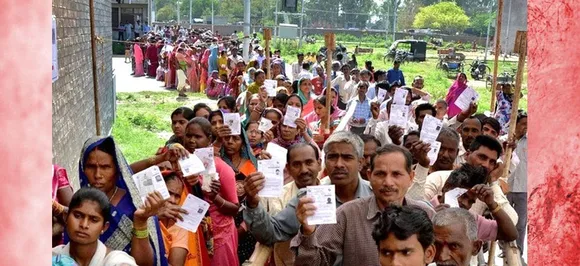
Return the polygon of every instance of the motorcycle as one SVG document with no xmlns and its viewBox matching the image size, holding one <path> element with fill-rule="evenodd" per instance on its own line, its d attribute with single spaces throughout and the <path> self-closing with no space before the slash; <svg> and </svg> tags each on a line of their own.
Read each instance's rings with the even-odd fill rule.
<svg viewBox="0 0 580 266">
<path fill-rule="evenodd" d="M 471 76 L 474 80 L 479 80 L 483 79 L 486 75 L 486 73 L 490 73 L 491 71 L 490 67 L 483 61 L 477 58 L 477 59 L 472 62 L 470 66 L 470 70 Z"/>
</svg>

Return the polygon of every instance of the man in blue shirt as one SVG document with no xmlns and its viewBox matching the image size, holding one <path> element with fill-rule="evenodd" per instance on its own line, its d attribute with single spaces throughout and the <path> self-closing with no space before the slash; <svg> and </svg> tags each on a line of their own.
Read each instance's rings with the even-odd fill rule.
<svg viewBox="0 0 580 266">
<path fill-rule="evenodd" d="M 393 68 L 387 71 L 387 80 L 389 84 L 393 84 L 393 83 L 398 81 L 401 86 L 406 86 L 403 72 L 399 69 L 400 65 L 400 62 L 395 60 Z"/>
</svg>

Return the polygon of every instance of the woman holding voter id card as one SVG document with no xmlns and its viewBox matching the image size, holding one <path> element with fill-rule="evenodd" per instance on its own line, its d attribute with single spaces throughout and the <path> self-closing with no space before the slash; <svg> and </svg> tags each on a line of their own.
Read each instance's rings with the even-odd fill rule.
<svg viewBox="0 0 580 266">
<path fill-rule="evenodd" d="M 214 156 L 213 159 L 215 166 L 215 174 L 204 172 L 200 175 L 185 176 L 185 181 L 192 186 L 196 186 L 200 183 L 204 184 L 202 188 L 205 200 L 210 203 L 209 211 L 212 222 L 214 242 L 214 252 L 211 265 L 217 266 L 228 265 L 235 266 L 239 265 L 237 256 L 238 238 L 234 221 L 234 216 L 237 215 L 239 206 L 236 190 L 235 176 L 233 171 L 228 164 L 219 157 Z M 212 126 L 208 120 L 199 117 L 190 120 L 186 128 L 184 145 L 188 152 L 198 155 L 201 150 L 210 148 L 210 154 L 213 155 L 212 138 Z M 208 183 L 210 188 L 204 188 Z M 214 167 L 208 166 L 209 170 Z M 208 178 L 212 181 L 204 180 Z"/>
<path fill-rule="evenodd" d="M 150 193 L 143 201 L 132 178 L 133 174 L 165 161 L 173 161 L 177 158 L 173 151 L 168 151 L 155 157 L 137 162 L 129 165 L 111 137 L 95 137 L 86 141 L 82 151 L 79 163 L 79 175 L 81 187 L 95 187 L 106 194 L 111 204 L 111 216 L 109 228 L 100 235 L 100 241 L 113 250 L 122 250 L 134 257 L 138 265 L 168 265 L 158 220 L 156 216 L 160 207 L 164 205 L 165 201 L 159 192 Z M 65 243 L 69 242 L 69 237 L 65 235 Z"/>
</svg>

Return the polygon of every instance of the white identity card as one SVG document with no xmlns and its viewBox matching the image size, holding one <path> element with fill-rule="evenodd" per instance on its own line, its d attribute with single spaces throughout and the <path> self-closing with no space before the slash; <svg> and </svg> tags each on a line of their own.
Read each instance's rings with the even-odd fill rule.
<svg viewBox="0 0 580 266">
<path fill-rule="evenodd" d="M 177 220 L 176 225 L 184 229 L 195 233 L 206 213 L 209 208 L 210 204 L 203 200 L 192 195 L 193 194 L 188 194 L 181 208 L 187 211 L 189 214 L 182 214 L 183 221 Z"/>
<path fill-rule="evenodd" d="M 307 196 L 313 199 L 316 210 L 314 215 L 307 218 L 308 225 L 333 224 L 337 224 L 336 211 L 336 204 L 335 185 L 320 185 L 318 186 L 307 186 Z"/>
<path fill-rule="evenodd" d="M 280 163 L 282 168 L 286 167 L 287 154 L 288 150 L 274 143 L 271 142 L 267 144 L 266 152 L 267 151 L 272 157 L 272 159 L 278 160 Z"/>
<path fill-rule="evenodd" d="M 273 125 L 272 121 L 264 117 L 263 116 L 260 120 L 258 129 L 262 132 L 265 133 L 269 131 L 273 126 Z"/>
<path fill-rule="evenodd" d="M 387 90 L 383 89 L 379 89 L 377 96 L 377 99 L 379 103 L 382 103 L 385 99 L 387 95 Z"/>
<path fill-rule="evenodd" d="M 389 116 L 389 125 L 392 126 L 398 126 L 404 128 L 402 129 L 406 129 L 408 124 L 409 116 L 408 118 L 409 112 L 409 106 L 396 104 L 392 104 Z"/>
<path fill-rule="evenodd" d="M 198 157 L 201 161 L 203 164 L 206 173 L 216 173 L 216 168 L 214 158 L 214 150 L 213 146 L 208 148 L 199 148 L 195 149 L 194 155 Z"/>
<path fill-rule="evenodd" d="M 479 98 L 479 94 L 472 88 L 471 87 L 467 87 L 455 101 L 455 105 L 461 109 L 461 110 L 466 111 L 469 107 L 470 103 L 475 102 L 477 102 Z"/>
<path fill-rule="evenodd" d="M 451 209 L 452 208 L 459 208 L 458 198 L 468 191 L 466 190 L 468 189 L 460 188 L 456 188 L 452 190 L 445 193 L 444 202 L 444 203 L 449 205 Z"/>
<path fill-rule="evenodd" d="M 264 85 L 268 94 L 268 97 L 276 97 L 276 93 L 277 81 L 275 80 L 265 80 L 264 83 Z"/>
<path fill-rule="evenodd" d="M 224 122 L 231 130 L 231 135 L 240 135 L 241 133 L 241 125 L 240 114 L 238 113 L 224 113 L 223 116 Z"/>
<path fill-rule="evenodd" d="M 180 159 L 178 162 L 180 166 L 183 176 L 187 176 L 196 175 L 201 173 L 205 171 L 206 169 L 202 161 L 194 154 L 193 154 L 188 157 L 189 158 Z"/>
<path fill-rule="evenodd" d="M 420 140 L 426 143 L 429 143 L 433 145 L 432 143 L 436 141 L 443 125 L 442 121 L 430 115 L 426 115 L 423 121 L 420 134 Z"/>
<path fill-rule="evenodd" d="M 149 193 L 153 193 L 154 191 L 158 191 L 162 195 L 163 199 L 169 199 L 170 196 L 164 180 L 160 171 L 159 167 L 155 165 L 133 175 L 132 177 L 136 186 L 137 186 L 138 192 L 144 204 Z"/>
<path fill-rule="evenodd" d="M 296 119 L 300 118 L 301 111 L 300 108 L 293 107 L 291 106 L 287 106 L 286 111 L 286 115 L 285 113 L 283 124 L 293 128 L 295 128 L 297 127 L 296 122 L 295 124 Z"/>
<path fill-rule="evenodd" d="M 273 159 L 268 160 L 258 160 L 257 170 L 263 174 L 265 178 L 264 188 L 257 193 L 261 197 L 270 197 L 277 198 L 281 196 L 283 191 L 284 180 L 283 168 L 279 160 Z"/>
<path fill-rule="evenodd" d="M 401 105 L 405 105 L 408 93 L 408 91 L 404 89 L 398 88 L 395 91 L 395 93 L 393 99 L 393 104 Z"/>
<path fill-rule="evenodd" d="M 436 141 L 430 143 L 430 150 L 427 155 L 430 161 L 429 165 L 432 166 L 436 161 L 438 157 L 438 152 L 440 151 L 441 143 L 442 142 Z"/>
</svg>

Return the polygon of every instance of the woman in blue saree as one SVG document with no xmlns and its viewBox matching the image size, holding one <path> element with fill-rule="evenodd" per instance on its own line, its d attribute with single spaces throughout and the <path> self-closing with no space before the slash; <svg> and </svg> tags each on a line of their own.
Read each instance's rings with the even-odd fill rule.
<svg viewBox="0 0 580 266">
<path fill-rule="evenodd" d="M 134 257 L 138 265 L 144 265 L 167 266 L 168 264 L 158 219 L 156 216 L 165 202 L 159 192 L 149 194 L 143 203 L 132 177 L 133 173 L 135 173 L 162 162 L 170 160 L 171 151 L 129 165 L 111 137 L 94 137 L 85 142 L 79 163 L 79 175 L 81 187 L 94 187 L 102 191 L 108 196 L 111 203 L 111 218 L 109 228 L 101 234 L 100 240 L 108 247 L 115 250 L 122 250 Z M 68 243 L 68 237 L 64 240 Z"/>
</svg>

